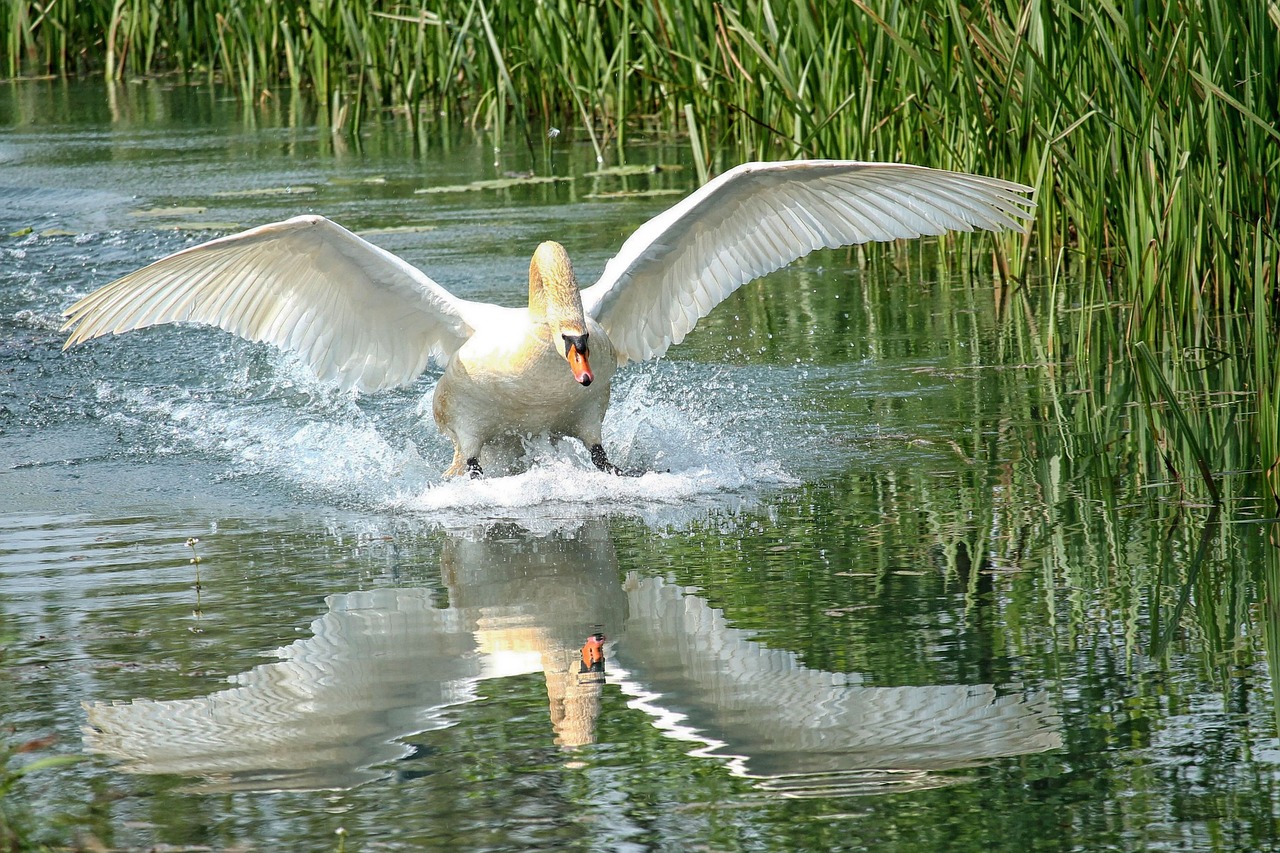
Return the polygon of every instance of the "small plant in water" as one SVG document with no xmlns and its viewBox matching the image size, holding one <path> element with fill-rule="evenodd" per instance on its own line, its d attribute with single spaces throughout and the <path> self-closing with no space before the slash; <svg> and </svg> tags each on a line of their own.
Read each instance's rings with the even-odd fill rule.
<svg viewBox="0 0 1280 853">
<path fill-rule="evenodd" d="M 202 585 L 199 567 L 202 561 L 196 547 L 201 540 L 196 537 L 189 537 L 184 544 L 191 549 L 193 555 L 189 563 L 195 566 L 195 579 L 196 603 L 193 613 L 198 622 L 202 615 L 201 598 Z M 198 624 L 189 629 L 194 633 L 203 632 Z"/>
<path fill-rule="evenodd" d="M 24 777 L 34 772 L 77 762 L 82 758 L 78 755 L 55 755 L 42 758 L 20 766 L 14 766 L 16 756 L 45 749 L 57 741 L 55 736 L 30 739 L 14 748 L 0 743 L 0 850 L 4 851 L 29 849 L 31 843 L 28 817 L 25 806 L 15 800 L 15 790 Z"/>
</svg>

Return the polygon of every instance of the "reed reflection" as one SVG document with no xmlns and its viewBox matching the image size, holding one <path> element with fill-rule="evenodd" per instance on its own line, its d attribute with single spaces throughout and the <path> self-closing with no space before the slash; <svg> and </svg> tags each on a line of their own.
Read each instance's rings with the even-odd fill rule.
<svg viewBox="0 0 1280 853">
<path fill-rule="evenodd" d="M 378 589 L 330 596 L 309 637 L 277 651 L 280 659 L 232 677 L 230 688 L 192 699 L 89 704 L 84 737 L 87 750 L 120 759 L 126 772 L 198 776 L 201 790 L 343 789 L 392 773 L 389 763 L 413 753 L 403 738 L 456 724 L 485 680 L 541 672 L 547 683 L 550 738 L 567 750 L 595 742 L 603 689 L 619 689 L 667 735 L 697 744 L 692 754 L 714 757 L 766 789 L 793 795 L 844 793 L 946 784 L 934 772 L 1061 746 L 1056 716 L 1046 699 L 984 685 L 867 687 L 855 675 L 808 669 L 791 652 L 767 648 L 692 591 L 658 578 L 622 572 L 605 521 L 595 521 L 566 534 L 538 536 L 509 525 L 447 538 L 440 561 L 447 603 L 426 589 Z"/>
</svg>

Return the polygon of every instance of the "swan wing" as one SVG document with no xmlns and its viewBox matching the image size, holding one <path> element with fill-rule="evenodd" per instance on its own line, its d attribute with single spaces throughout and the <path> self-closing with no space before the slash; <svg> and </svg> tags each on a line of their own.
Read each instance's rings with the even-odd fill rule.
<svg viewBox="0 0 1280 853">
<path fill-rule="evenodd" d="M 75 327 L 64 349 L 92 338 L 165 323 L 192 322 L 214 325 L 250 340 L 269 342 L 299 354 L 321 378 L 338 382 L 343 388 L 370 391 L 407 384 L 423 372 L 432 357 L 448 358 L 473 331 L 468 321 L 483 313 L 484 306 L 458 299 L 410 264 L 323 217 L 310 215 L 261 226 L 180 251 L 98 289 L 66 309 L 64 331 Z"/>
<path fill-rule="evenodd" d="M 584 309 L 601 324 L 618 352 L 619 363 L 662 356 L 672 343 L 679 343 L 702 317 L 744 283 L 784 266 L 815 249 L 940 234 L 948 230 L 1024 230 L 1035 204 L 1028 196 L 1033 188 L 997 179 L 899 164 L 811 160 L 744 164 L 724 173 L 636 230 L 608 264 L 597 283 L 583 291 Z"/>
</svg>

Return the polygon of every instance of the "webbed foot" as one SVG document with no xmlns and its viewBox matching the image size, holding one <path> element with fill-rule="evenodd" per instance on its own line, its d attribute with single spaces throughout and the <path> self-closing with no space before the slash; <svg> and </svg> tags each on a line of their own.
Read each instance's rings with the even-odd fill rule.
<svg viewBox="0 0 1280 853">
<path fill-rule="evenodd" d="M 621 469 L 609 461 L 602 444 L 595 444 L 590 447 L 592 461 L 600 471 L 617 476 L 625 476 L 638 477 L 642 475 L 643 471 Z"/>
</svg>

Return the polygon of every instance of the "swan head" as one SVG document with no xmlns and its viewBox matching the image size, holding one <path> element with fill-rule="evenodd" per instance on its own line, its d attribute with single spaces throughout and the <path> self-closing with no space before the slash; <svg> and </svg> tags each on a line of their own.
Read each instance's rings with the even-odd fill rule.
<svg viewBox="0 0 1280 853">
<path fill-rule="evenodd" d="M 558 336 L 563 345 L 563 353 L 577 382 L 585 387 L 592 383 L 594 376 L 589 364 L 588 334 L 578 285 L 567 251 L 559 243 L 548 241 L 539 245 L 532 258 L 530 270 L 529 308 L 534 321 L 547 324 L 553 336 Z"/>
</svg>

